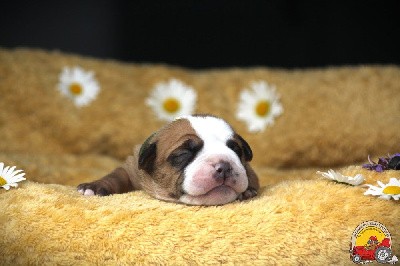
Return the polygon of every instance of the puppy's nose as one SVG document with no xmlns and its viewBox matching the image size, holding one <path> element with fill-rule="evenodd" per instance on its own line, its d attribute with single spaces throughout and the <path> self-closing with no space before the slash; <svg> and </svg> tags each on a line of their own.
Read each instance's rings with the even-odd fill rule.
<svg viewBox="0 0 400 266">
<path fill-rule="evenodd" d="M 231 165 L 227 162 L 220 162 L 215 165 L 216 174 L 215 172 L 215 177 L 218 179 L 224 179 L 230 176 L 232 171 L 232 169 Z"/>
</svg>

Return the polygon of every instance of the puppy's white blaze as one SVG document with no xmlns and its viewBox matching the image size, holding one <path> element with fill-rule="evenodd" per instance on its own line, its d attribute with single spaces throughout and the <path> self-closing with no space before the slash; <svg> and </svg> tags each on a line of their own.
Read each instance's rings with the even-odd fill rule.
<svg viewBox="0 0 400 266">
<path fill-rule="evenodd" d="M 187 116 L 182 118 L 187 119 L 198 136 L 202 139 L 204 144 L 202 149 L 198 154 L 193 162 L 186 167 L 184 174 L 183 190 L 190 195 L 189 199 L 184 197 L 180 200 L 190 204 L 217 204 L 222 202 L 235 200 L 238 195 L 246 190 L 248 185 L 248 180 L 245 169 L 237 155 L 226 145 L 227 141 L 233 137 L 234 133 L 232 129 L 224 120 L 210 116 L 200 117 Z M 226 184 L 232 187 L 231 193 L 222 193 L 217 190 L 213 193 L 206 194 L 222 184 L 219 182 L 212 177 L 215 172 L 214 165 L 221 161 L 225 161 L 231 164 L 233 176 L 227 179 Z M 237 194 L 234 198 L 232 193 Z M 199 198 L 192 198 L 194 196 Z"/>
<path fill-rule="evenodd" d="M 231 127 L 223 120 L 219 118 L 208 116 L 185 116 L 184 118 L 188 120 L 191 124 L 193 128 L 201 139 L 205 141 L 213 140 L 217 140 L 224 143 L 233 136 L 234 133 Z"/>
</svg>

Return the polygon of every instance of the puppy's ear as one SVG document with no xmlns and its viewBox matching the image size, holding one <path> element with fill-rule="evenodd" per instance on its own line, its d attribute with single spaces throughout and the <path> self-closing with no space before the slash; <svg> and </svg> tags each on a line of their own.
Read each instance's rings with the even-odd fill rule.
<svg viewBox="0 0 400 266">
<path fill-rule="evenodd" d="M 244 154 L 244 157 L 246 161 L 251 161 L 253 157 L 253 154 L 251 149 L 249 145 L 239 134 L 235 134 L 235 136 L 240 143 L 241 143 Z"/>
<path fill-rule="evenodd" d="M 153 134 L 144 142 L 140 149 L 138 163 L 139 169 L 146 171 L 150 176 L 154 171 L 155 162 L 157 149 L 157 142 L 150 143 L 152 139 L 155 134 Z"/>
</svg>

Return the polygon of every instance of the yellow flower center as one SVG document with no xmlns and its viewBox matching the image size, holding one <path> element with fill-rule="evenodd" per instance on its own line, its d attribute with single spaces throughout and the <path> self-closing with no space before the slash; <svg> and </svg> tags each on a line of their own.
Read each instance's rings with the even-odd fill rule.
<svg viewBox="0 0 400 266">
<path fill-rule="evenodd" d="M 393 195 L 400 194 L 400 186 L 386 186 L 383 191 L 383 193 L 390 195 Z"/>
<path fill-rule="evenodd" d="M 82 92 L 82 86 L 78 83 L 72 83 L 69 87 L 70 92 L 74 95 L 76 96 L 81 94 Z"/>
<path fill-rule="evenodd" d="M 164 110 L 168 112 L 169 113 L 176 113 L 180 108 L 180 103 L 177 99 L 173 98 L 168 98 L 163 102 L 163 106 Z"/>
<path fill-rule="evenodd" d="M 256 106 L 255 109 L 256 114 L 261 117 L 263 117 L 267 115 L 270 111 L 270 103 L 266 100 L 262 101 L 259 101 Z"/>
<path fill-rule="evenodd" d="M 3 185 L 7 184 L 7 182 L 1 175 L 0 178 L 0 186 L 5 186 Z"/>
</svg>

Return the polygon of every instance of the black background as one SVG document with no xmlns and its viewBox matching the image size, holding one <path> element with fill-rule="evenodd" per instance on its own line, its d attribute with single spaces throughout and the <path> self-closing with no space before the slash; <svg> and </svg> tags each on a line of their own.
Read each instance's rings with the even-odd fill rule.
<svg viewBox="0 0 400 266">
<path fill-rule="evenodd" d="M 132 62 L 163 63 L 194 68 L 262 66 L 291 68 L 328 66 L 333 65 L 386 64 L 400 64 L 400 1 L 295 1 L 291 0 L 255 1 L 181 0 L 113 1 L 99 0 L 75 1 L 24 1 L 17 0 L 0 2 L 0 47 L 30 47 L 64 51 L 92 57 L 115 59 Z"/>
</svg>

